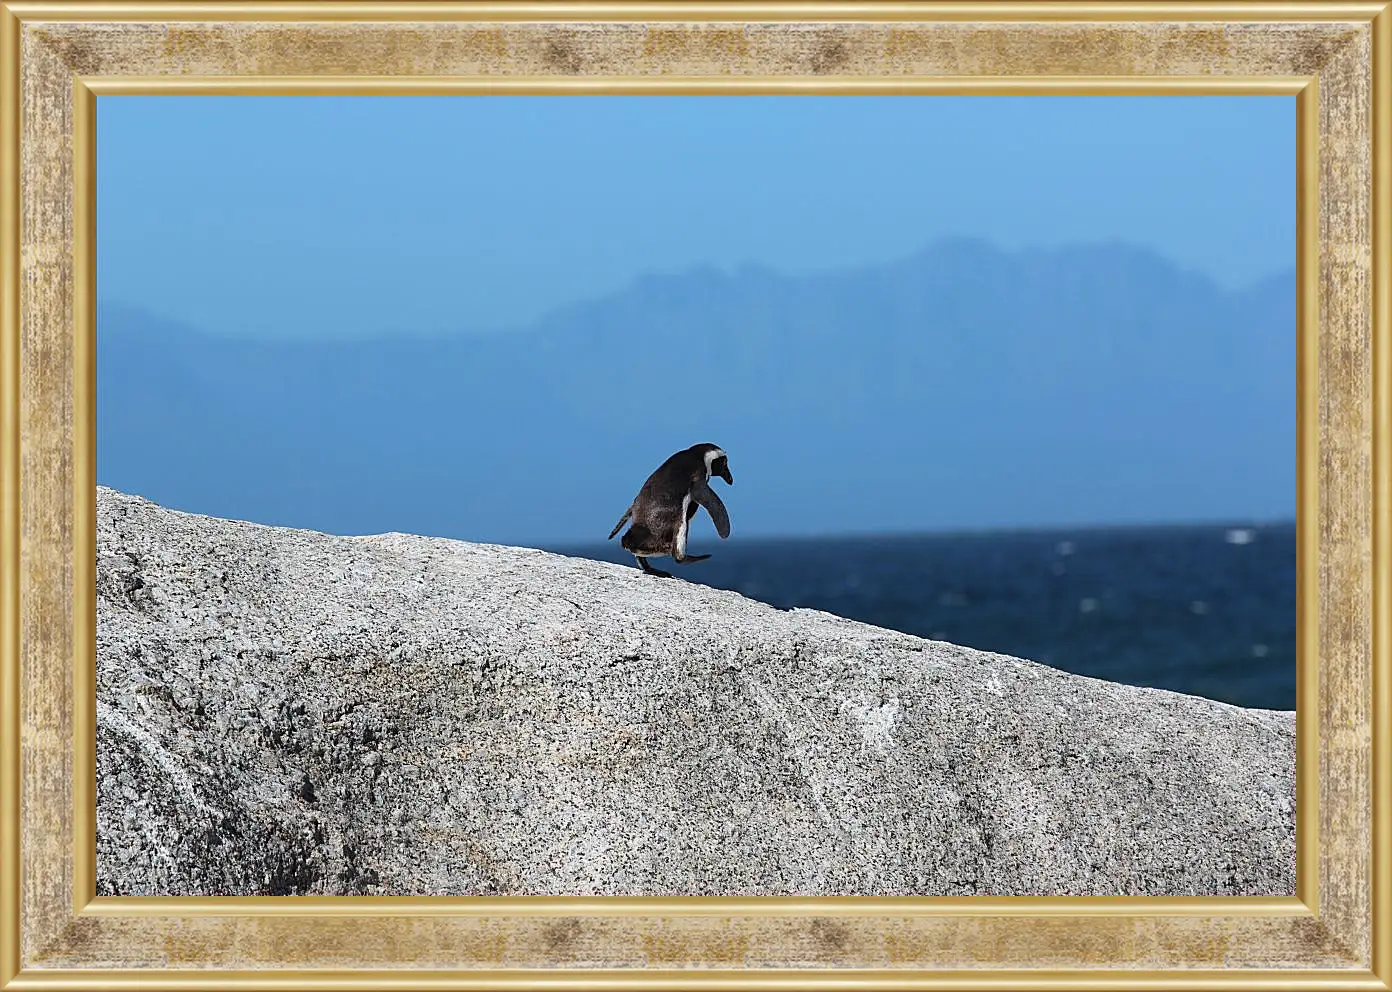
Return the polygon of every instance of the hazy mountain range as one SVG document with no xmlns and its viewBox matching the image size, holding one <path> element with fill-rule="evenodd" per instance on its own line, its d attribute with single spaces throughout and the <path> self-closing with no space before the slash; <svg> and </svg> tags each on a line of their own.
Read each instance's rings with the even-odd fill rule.
<svg viewBox="0 0 1392 992">
<path fill-rule="evenodd" d="M 181 509 L 344 533 L 403 531 L 512 543 L 603 540 L 649 471 L 672 451 L 703 440 L 726 447 L 736 485 L 717 483 L 731 512 L 735 536 L 1099 523 L 1282 518 L 1295 512 L 1295 292 L 1293 271 L 1234 292 L 1150 252 L 1122 245 L 1004 253 L 983 242 L 953 238 L 893 264 L 801 277 L 758 267 L 645 276 L 617 294 L 568 307 L 521 331 L 431 339 L 394 336 L 371 340 L 287 340 L 210 336 L 113 302 L 98 308 L 98 481 Z M 715 540 L 705 516 L 696 540 Z"/>
</svg>

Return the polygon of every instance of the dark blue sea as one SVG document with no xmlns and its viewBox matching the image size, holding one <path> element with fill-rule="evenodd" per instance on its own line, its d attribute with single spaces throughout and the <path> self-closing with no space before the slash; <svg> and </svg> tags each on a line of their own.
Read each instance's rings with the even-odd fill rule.
<svg viewBox="0 0 1392 992">
<path fill-rule="evenodd" d="M 1165 688 L 1251 707 L 1295 710 L 1295 525 L 1211 525 L 998 533 L 789 539 L 693 539 L 692 553 L 711 553 L 709 560 L 684 567 L 656 558 L 653 564 L 688 580 L 735 591 L 781 608 L 808 607 L 895 630 L 1038 661 L 1063 670 L 1129 684 Z M 556 547 L 555 551 L 635 565 L 614 539 L 608 546 Z"/>
</svg>

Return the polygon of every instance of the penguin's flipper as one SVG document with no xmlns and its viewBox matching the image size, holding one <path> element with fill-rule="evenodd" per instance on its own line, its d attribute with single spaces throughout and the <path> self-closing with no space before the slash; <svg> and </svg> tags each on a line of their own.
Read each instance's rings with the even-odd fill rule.
<svg viewBox="0 0 1392 992">
<path fill-rule="evenodd" d="M 630 518 L 632 514 L 633 508 L 631 504 L 609 535 L 607 540 L 612 539 Z"/>
<path fill-rule="evenodd" d="M 725 508 L 717 493 L 705 482 L 698 480 L 693 487 L 692 492 L 694 499 L 704 507 L 710 515 L 715 525 L 717 532 L 722 539 L 728 538 L 730 533 L 730 522 Z"/>
</svg>

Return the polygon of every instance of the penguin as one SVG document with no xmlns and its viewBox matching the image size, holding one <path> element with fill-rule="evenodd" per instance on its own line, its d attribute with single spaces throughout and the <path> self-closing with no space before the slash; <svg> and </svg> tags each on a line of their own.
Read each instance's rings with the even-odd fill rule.
<svg viewBox="0 0 1392 992">
<path fill-rule="evenodd" d="M 632 517 L 632 525 L 621 539 L 622 548 L 634 554 L 643 572 L 660 577 L 671 577 L 670 573 L 655 570 L 647 561 L 648 557 L 671 556 L 679 565 L 708 559 L 710 554 L 686 555 L 688 526 L 700 506 L 706 507 L 721 539 L 728 538 L 730 531 L 729 519 L 723 503 L 708 482 L 713 475 L 723 478 L 728 485 L 734 485 L 725 451 L 716 444 L 700 443 L 671 455 L 647 478 L 636 497 L 609 535 L 611 540 Z"/>
</svg>

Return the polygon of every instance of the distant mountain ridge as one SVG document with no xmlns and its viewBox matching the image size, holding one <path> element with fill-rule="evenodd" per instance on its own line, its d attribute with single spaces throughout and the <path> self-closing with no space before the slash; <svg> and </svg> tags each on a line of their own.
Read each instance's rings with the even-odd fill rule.
<svg viewBox="0 0 1392 992">
<path fill-rule="evenodd" d="M 735 536 L 1288 516 L 1294 512 L 1295 287 L 1293 271 L 1233 292 L 1148 251 L 1120 244 L 1006 253 L 975 239 L 947 239 L 893 264 L 799 277 L 752 266 L 640 277 L 623 292 L 560 309 L 528 329 L 502 334 L 323 341 L 216 338 L 115 303 L 98 307 L 98 482 L 195 512 L 346 533 L 405 531 L 511 544 L 603 539 L 648 472 L 672 450 L 706 439 L 727 447 L 736 481 L 728 496 Z"/>
</svg>

